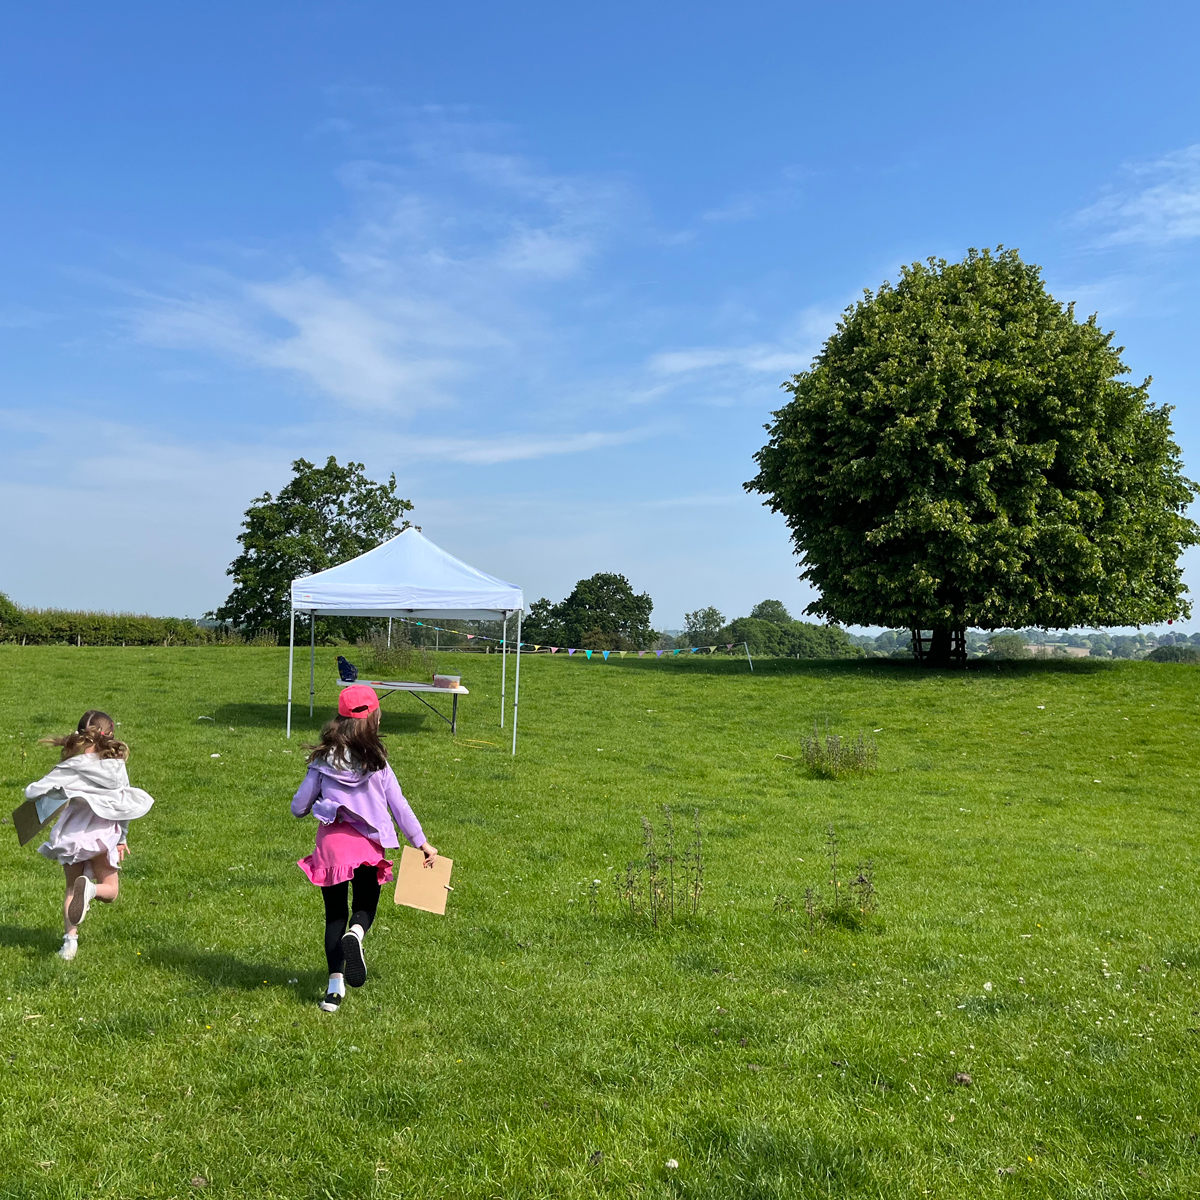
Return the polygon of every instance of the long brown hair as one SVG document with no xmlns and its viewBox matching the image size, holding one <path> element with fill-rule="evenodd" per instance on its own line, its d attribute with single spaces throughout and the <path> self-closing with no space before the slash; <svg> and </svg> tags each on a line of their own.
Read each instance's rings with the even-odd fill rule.
<svg viewBox="0 0 1200 1200">
<path fill-rule="evenodd" d="M 355 769 L 368 774 L 384 769 L 387 765 L 387 750 L 378 733 L 380 715 L 378 708 L 366 718 L 336 716 L 322 728 L 320 744 L 310 747 L 309 764 L 323 759 L 332 766 Z"/>
<path fill-rule="evenodd" d="M 54 745 L 62 748 L 60 762 L 91 750 L 101 759 L 116 758 L 126 760 L 129 755 L 129 748 L 125 743 L 115 738 L 115 724 L 111 715 L 99 710 L 87 710 L 80 719 L 76 731 L 64 736 L 41 739 L 43 744 Z"/>
</svg>

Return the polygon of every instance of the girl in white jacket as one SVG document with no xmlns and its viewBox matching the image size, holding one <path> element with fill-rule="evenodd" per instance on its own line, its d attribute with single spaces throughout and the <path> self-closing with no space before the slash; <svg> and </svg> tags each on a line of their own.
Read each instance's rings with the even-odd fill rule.
<svg viewBox="0 0 1200 1200">
<path fill-rule="evenodd" d="M 66 736 L 44 740 L 62 748 L 62 760 L 48 774 L 25 789 L 26 799 L 38 802 L 39 811 L 63 809 L 47 840 L 38 848 L 40 853 L 62 865 L 65 873 L 64 938 L 59 954 L 65 961 L 75 958 L 78 944 L 78 928 L 94 898 L 110 904 L 118 895 L 118 869 L 127 852 L 128 823 L 148 812 L 154 801 L 145 791 L 130 786 L 126 766 L 130 748 L 115 738 L 114 722 L 108 714 L 90 709 L 80 720 L 76 731 Z"/>
</svg>

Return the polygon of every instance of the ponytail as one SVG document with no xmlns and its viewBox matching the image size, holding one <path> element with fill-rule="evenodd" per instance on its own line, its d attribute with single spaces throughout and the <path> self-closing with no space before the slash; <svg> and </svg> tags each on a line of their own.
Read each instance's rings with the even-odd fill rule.
<svg viewBox="0 0 1200 1200">
<path fill-rule="evenodd" d="M 42 744 L 58 746 L 62 749 L 60 762 L 91 750 L 101 759 L 127 759 L 129 755 L 129 746 L 114 737 L 115 724 L 111 716 L 99 710 L 88 710 L 81 718 L 75 731 L 65 736 L 41 739 Z"/>
</svg>

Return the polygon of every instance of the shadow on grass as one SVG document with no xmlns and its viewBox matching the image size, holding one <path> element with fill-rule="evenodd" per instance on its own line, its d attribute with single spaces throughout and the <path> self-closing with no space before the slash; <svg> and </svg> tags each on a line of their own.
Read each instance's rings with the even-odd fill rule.
<svg viewBox="0 0 1200 1200">
<path fill-rule="evenodd" d="M 0 946 L 40 951 L 48 954 L 56 952 L 62 944 L 62 935 L 60 931 L 9 925 L 0 925 Z"/>
<path fill-rule="evenodd" d="M 314 991 L 324 983 L 326 976 L 322 972 L 245 961 L 227 952 L 198 950 L 184 945 L 166 945 L 145 951 L 146 960 L 155 966 L 184 971 L 215 986 L 250 991 L 265 989 L 290 988 L 303 1002 L 309 1002 Z"/>
<path fill-rule="evenodd" d="M 244 703 L 224 705 L 213 711 L 216 724 L 244 728 L 268 728 L 283 732 L 287 727 L 287 704 Z M 292 738 L 312 739 L 317 737 L 322 727 L 334 713 L 332 706 L 324 707 L 318 704 L 311 718 L 307 712 L 307 706 L 294 705 L 292 712 Z M 412 733 L 420 731 L 433 714 L 422 712 L 414 713 L 384 709 L 381 724 L 381 732 Z M 431 729 L 443 723 L 431 721 Z"/>
<path fill-rule="evenodd" d="M 880 658 L 824 659 L 798 659 L 761 657 L 754 660 L 753 676 L 823 675 L 828 676 L 887 675 L 896 678 L 927 678 L 931 676 L 960 676 L 964 673 L 995 675 L 1091 675 L 1120 668 L 1120 664 L 1108 659 L 984 660 L 970 660 L 965 667 L 949 668 L 922 667 L 912 661 Z M 751 678 L 752 674 L 745 658 L 697 654 L 668 659 L 643 658 L 610 659 L 606 666 L 628 671 L 665 671 L 672 674 L 737 675 Z"/>
</svg>

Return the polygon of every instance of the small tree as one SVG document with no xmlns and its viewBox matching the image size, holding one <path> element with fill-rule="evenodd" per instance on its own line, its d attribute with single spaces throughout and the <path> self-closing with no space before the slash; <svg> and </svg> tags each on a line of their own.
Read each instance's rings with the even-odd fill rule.
<svg viewBox="0 0 1200 1200">
<path fill-rule="evenodd" d="M 587 649 L 644 649 L 653 645 L 656 635 L 649 624 L 654 602 L 648 594 L 635 594 L 625 575 L 598 573 L 578 582 L 571 594 L 557 605 L 542 597 L 531 606 L 529 617 L 523 628 L 522 639 L 530 643 L 563 645 Z"/>
<path fill-rule="evenodd" d="M 722 629 L 725 624 L 725 618 L 715 607 L 709 606 L 690 613 L 686 613 L 684 618 L 686 644 L 693 647 L 714 645 L 719 642 Z"/>
<path fill-rule="evenodd" d="M 225 602 L 210 616 L 248 630 L 273 630 L 281 642 L 286 641 L 290 614 L 290 585 L 293 580 L 344 562 L 368 551 L 411 525 L 407 519 L 397 524 L 403 513 L 413 510 L 413 503 L 397 496 L 394 473 L 385 484 L 368 480 L 363 464 L 351 462 L 342 467 L 331 455 L 323 468 L 300 458 L 292 463 L 293 477 L 274 498 L 268 491 L 252 502 L 246 513 L 238 540 L 243 548 L 226 572 L 236 584 Z M 335 629 L 348 634 L 362 623 L 339 619 L 321 622 L 323 637 Z"/>
<path fill-rule="evenodd" d="M 793 397 L 768 428 L 771 440 L 756 456 L 760 473 L 745 486 L 786 518 L 807 577 L 821 593 L 807 611 L 839 622 L 933 630 L 930 662 L 948 661 L 953 631 L 1025 626 L 1138 625 L 1190 614 L 1178 560 L 1183 549 L 1200 541 L 1200 527 L 1183 515 L 1196 487 L 1183 476 L 1167 408 L 1150 405 L 1147 380 L 1138 387 L 1121 379 L 1129 370 L 1094 316 L 1082 323 L 1047 293 L 1038 268 L 1005 250 L 972 252 L 960 264 L 931 259 L 904 269 L 898 286 L 886 284 L 847 311 L 811 367 L 784 385 Z"/>
</svg>

